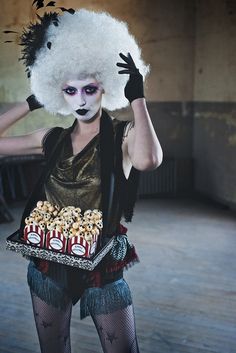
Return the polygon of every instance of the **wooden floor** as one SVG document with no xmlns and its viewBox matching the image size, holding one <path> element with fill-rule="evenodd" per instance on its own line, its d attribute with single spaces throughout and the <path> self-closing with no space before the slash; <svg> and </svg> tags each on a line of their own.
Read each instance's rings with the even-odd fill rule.
<svg viewBox="0 0 236 353">
<path fill-rule="evenodd" d="M 125 277 L 131 288 L 133 295 L 139 344 L 141 353 L 236 353 L 236 222 L 235 213 L 210 204 L 205 204 L 200 201 L 184 199 L 180 200 L 159 199 L 157 200 L 140 200 L 136 207 L 136 215 L 133 223 L 129 228 L 129 237 L 136 245 L 141 262 L 126 272 Z M 19 255 L 5 250 L 5 237 L 17 228 L 22 207 L 16 205 L 12 208 L 15 218 L 15 223 L 0 225 L 1 243 L 0 261 L 1 271 L 0 314 L 0 353 L 40 353 L 39 349 L 26 280 L 26 261 Z M 80 322 L 79 315 L 79 304 L 73 310 L 71 337 L 73 353 L 101 353 L 100 343 L 90 317 Z"/>
</svg>

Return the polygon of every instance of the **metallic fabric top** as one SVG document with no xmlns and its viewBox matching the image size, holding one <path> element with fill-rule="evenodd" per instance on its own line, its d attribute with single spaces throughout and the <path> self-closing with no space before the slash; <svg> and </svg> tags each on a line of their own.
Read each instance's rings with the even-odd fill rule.
<svg viewBox="0 0 236 353">
<path fill-rule="evenodd" d="M 99 134 L 94 137 L 84 148 L 82 151 L 75 155 L 73 153 L 71 138 L 69 133 L 66 138 L 57 163 L 56 164 L 44 186 L 47 199 L 52 203 L 59 205 L 60 207 L 71 206 L 79 207 L 83 210 L 96 208 L 101 209 L 101 186 L 100 167 L 99 144 Z"/>
</svg>

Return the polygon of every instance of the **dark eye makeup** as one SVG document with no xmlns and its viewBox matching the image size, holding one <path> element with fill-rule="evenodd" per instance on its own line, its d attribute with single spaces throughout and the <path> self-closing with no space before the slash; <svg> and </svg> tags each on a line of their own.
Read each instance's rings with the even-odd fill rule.
<svg viewBox="0 0 236 353">
<path fill-rule="evenodd" d="M 78 90 L 74 87 L 69 86 L 61 90 L 64 92 L 69 95 L 74 95 L 77 91 Z"/>
<path fill-rule="evenodd" d="M 97 92 L 98 88 L 97 86 L 89 85 L 87 86 L 86 87 L 85 85 L 84 90 L 86 93 L 87 94 L 91 95 Z"/>
<path fill-rule="evenodd" d="M 88 85 L 84 87 L 83 86 L 83 91 L 88 95 L 92 95 L 96 93 L 98 91 L 98 87 L 93 85 Z M 77 90 L 75 87 L 69 86 L 61 90 L 64 92 L 69 95 L 71 95 L 71 96 L 76 94 Z"/>
</svg>

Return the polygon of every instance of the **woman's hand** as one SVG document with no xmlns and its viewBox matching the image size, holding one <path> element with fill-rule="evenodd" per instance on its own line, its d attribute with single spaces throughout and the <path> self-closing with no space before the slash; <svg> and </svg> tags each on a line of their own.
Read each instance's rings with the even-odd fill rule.
<svg viewBox="0 0 236 353">
<path fill-rule="evenodd" d="M 28 104 L 30 112 L 31 111 L 32 111 L 40 108 L 44 106 L 43 105 L 37 101 L 37 100 L 34 94 L 33 94 L 29 96 L 26 100 Z"/>
<path fill-rule="evenodd" d="M 133 101 L 138 98 L 144 98 L 143 77 L 140 73 L 133 60 L 130 53 L 126 56 L 124 54 L 120 53 L 120 57 L 124 60 L 124 62 L 115 64 L 119 67 L 125 68 L 124 69 L 117 72 L 120 74 L 129 74 L 130 76 L 124 90 L 125 94 L 125 97 L 129 100 L 130 104 Z"/>
</svg>

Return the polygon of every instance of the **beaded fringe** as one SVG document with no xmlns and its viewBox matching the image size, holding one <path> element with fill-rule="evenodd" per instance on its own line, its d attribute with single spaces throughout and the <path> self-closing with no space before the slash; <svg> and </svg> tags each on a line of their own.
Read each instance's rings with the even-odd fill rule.
<svg viewBox="0 0 236 353">
<path fill-rule="evenodd" d="M 66 309 L 66 305 L 68 305 L 68 298 L 64 290 L 63 291 L 63 286 L 61 286 L 36 268 L 35 264 L 33 262 L 29 262 L 27 277 L 28 284 L 30 288 L 38 297 L 49 305 L 51 305 L 59 309 L 64 310 Z"/>
<path fill-rule="evenodd" d="M 124 279 L 118 279 L 120 280 L 108 284 L 101 288 L 94 287 L 86 289 L 81 299 L 80 304 L 80 314 L 81 320 L 87 316 L 91 315 L 108 314 L 115 311 L 123 309 L 132 304 L 132 298 L 130 290 L 128 285 Z"/>
<path fill-rule="evenodd" d="M 106 272 L 114 272 L 118 271 L 123 268 L 123 269 L 127 270 L 134 265 L 140 262 L 139 258 L 137 254 L 134 246 L 132 245 L 128 250 L 124 260 L 118 261 L 114 261 L 114 260 L 109 262 L 106 268 Z"/>
</svg>

